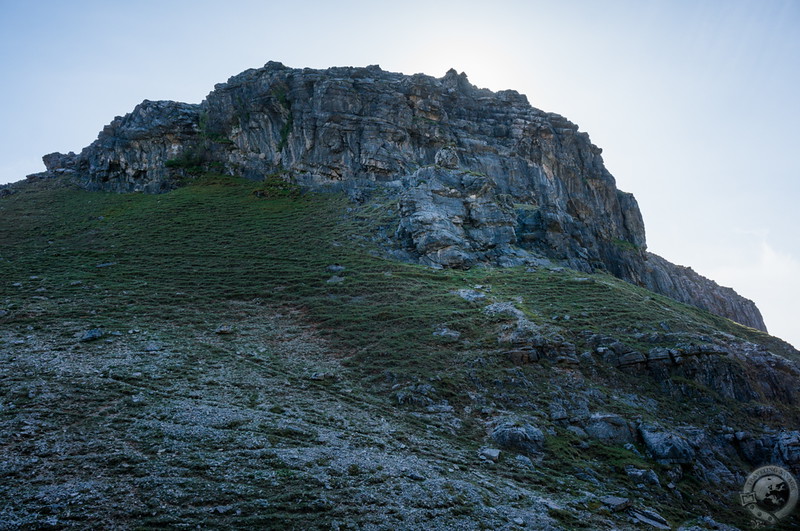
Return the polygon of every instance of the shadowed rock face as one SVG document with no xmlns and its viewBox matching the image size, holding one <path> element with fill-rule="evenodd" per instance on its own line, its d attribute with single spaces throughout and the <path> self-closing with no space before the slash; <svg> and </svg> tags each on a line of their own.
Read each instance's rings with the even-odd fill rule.
<svg viewBox="0 0 800 531">
<path fill-rule="evenodd" d="M 364 68 L 292 69 L 271 61 L 263 68 L 246 71 L 217 86 L 200 105 L 145 101 L 124 117 L 117 117 L 81 154 L 51 154 L 44 157 L 49 174 L 71 174 L 88 190 L 161 192 L 176 187 L 180 179 L 199 169 L 260 179 L 275 173 L 309 188 L 342 190 L 359 199 L 384 183 L 397 192 L 400 217 L 393 244 L 402 246 L 410 258 L 432 266 L 466 267 L 485 262 L 503 266 L 529 263 L 545 256 L 582 271 L 605 270 L 621 278 L 752 327 L 766 329 L 757 307 L 731 290 L 646 251 L 644 224 L 634 196 L 617 189 L 612 175 L 604 167 L 600 151 L 578 127 L 561 116 L 531 107 L 526 97 L 514 91 L 493 92 L 472 86 L 464 75 L 451 70 L 442 78 L 384 72 L 377 65 Z"/>
</svg>

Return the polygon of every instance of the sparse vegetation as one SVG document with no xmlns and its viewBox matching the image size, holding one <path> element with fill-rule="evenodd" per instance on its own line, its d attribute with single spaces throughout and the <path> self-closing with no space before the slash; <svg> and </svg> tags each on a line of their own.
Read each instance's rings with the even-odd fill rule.
<svg viewBox="0 0 800 531">
<path fill-rule="evenodd" d="M 583 440 L 549 419 L 547 407 L 567 381 L 571 390 L 585 384 L 579 369 L 561 367 L 554 358 L 516 367 L 504 354 L 510 346 L 498 343 L 498 330 L 514 324 L 513 316 L 485 314 L 484 304 L 511 301 L 535 326 L 558 326 L 558 333 L 592 357 L 588 336 L 606 333 L 640 351 L 672 343 L 661 333 L 727 335 L 768 342 L 770 337 L 607 276 L 553 268 L 438 270 L 379 257 L 373 235 L 393 220 L 391 199 L 377 194 L 356 212 L 345 197 L 302 192 L 281 173 L 258 182 L 220 175 L 201 175 L 189 185 L 163 195 L 92 193 L 73 189 L 33 185 L 0 200 L 0 315 L 3 374 L 0 417 L 9 478 L 0 495 L 64 515 L 65 511 L 34 497 L 56 481 L 104 481 L 120 489 L 134 476 L 153 503 L 134 493 L 115 498 L 140 525 L 288 526 L 327 525 L 342 519 L 365 524 L 375 511 L 394 524 L 403 519 L 411 526 L 427 511 L 455 527 L 478 519 L 488 527 L 499 528 L 507 521 L 484 510 L 491 506 L 517 510 L 532 493 L 559 486 L 558 496 L 573 500 L 593 484 L 574 471 L 592 469 L 616 489 L 632 489 L 625 466 L 663 471 L 634 450 Z M 522 415 L 548 430 L 544 458 L 529 468 L 505 453 L 496 464 L 477 459 L 478 450 L 487 443 L 487 422 L 510 413 Z M 596 392 L 590 407 L 650 420 L 648 410 L 614 395 L 663 395 L 656 381 L 596 363 Z M 613 516 L 597 505 L 583 511 L 540 509 L 564 528 L 596 527 Z M 108 514 L 98 523 L 89 508 L 109 505 L 110 494 L 77 493 L 82 504 L 65 523 L 111 525 L 120 514 Z M 666 400 L 658 404 L 658 416 L 688 423 L 708 413 Z M 674 522 L 692 517 L 693 501 L 676 503 L 649 500 Z M 419 516 L 405 510 L 392 496 L 408 496 L 406 481 L 421 491 Z M 71 444 L 71 462 L 43 452 L 66 436 Z M 427 405 L 399 404 L 397 393 L 412 387 Z M 95 342 L 77 342 L 75 333 L 98 327 L 107 334 Z M 455 294 L 462 287 L 483 292 L 486 303 L 470 302 Z M 363 487 L 376 484 L 381 492 L 373 506 L 363 502 Z M 678 485 L 688 500 L 703 489 L 689 478 Z M 678 376 L 670 381 L 713 397 L 700 384 Z M 445 341 L 432 334 L 439 326 L 460 332 L 458 339 Z M 714 396 L 714 412 L 734 410 L 738 405 Z M 27 460 L 30 454 L 53 465 L 47 469 Z M 717 499 L 697 501 L 711 514 Z M 221 325 L 232 325 L 233 334 L 214 334 Z M 330 282 L 334 264 L 342 281 Z M 144 345 L 155 340 L 162 346 L 146 351 Z M 32 466 L 45 471 L 33 478 Z M 719 510 L 728 522 L 736 516 Z"/>
<path fill-rule="evenodd" d="M 613 240 L 613 244 L 620 249 L 625 251 L 636 252 L 640 250 L 640 247 L 633 243 L 629 241 L 617 238 Z"/>
</svg>

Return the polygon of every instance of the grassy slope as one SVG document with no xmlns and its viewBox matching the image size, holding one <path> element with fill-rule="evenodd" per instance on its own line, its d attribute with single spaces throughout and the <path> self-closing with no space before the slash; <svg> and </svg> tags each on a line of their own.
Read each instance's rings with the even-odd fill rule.
<svg viewBox="0 0 800 531">
<path fill-rule="evenodd" d="M 346 200 L 328 197 L 301 197 L 277 187 L 273 198 L 263 199 L 249 193 L 260 187 L 252 182 L 210 177 L 201 183 L 159 196 L 92 193 L 54 189 L 20 194 L 2 201 L 0 238 L 3 248 L 3 273 L 9 283 L 30 284 L 29 275 L 42 277 L 35 285 L 50 290 L 50 300 L 60 298 L 58 304 L 37 302 L 35 292 L 20 288 L 13 299 L 25 301 L 31 323 L 41 326 L 51 319 L 78 318 L 112 329 L 129 327 L 132 318 L 146 320 L 155 317 L 188 326 L 204 325 L 203 316 L 212 315 L 219 300 L 263 300 L 270 303 L 291 303 L 306 308 L 311 318 L 352 351 L 370 350 L 360 361 L 372 360 L 378 369 L 384 358 L 393 367 L 432 340 L 418 333 L 439 323 L 470 331 L 487 318 L 476 314 L 473 306 L 450 292 L 477 284 L 490 285 L 496 298 L 520 297 L 534 319 L 541 321 L 556 315 L 571 315 L 571 321 L 559 324 L 571 331 L 657 331 L 663 322 L 676 331 L 708 333 L 724 332 L 763 342 L 771 337 L 611 278 L 545 270 L 526 274 L 518 269 L 443 271 L 389 261 L 368 255 L 368 226 L 343 216 Z M 324 269 L 335 262 L 346 266 L 344 283 L 326 283 L 333 274 Z M 478 334 L 474 341 L 489 339 Z"/>
<path fill-rule="evenodd" d="M 781 346 L 769 336 L 650 293 L 605 275 L 584 275 L 569 271 L 476 268 L 470 271 L 438 271 L 373 256 L 369 235 L 384 212 L 379 205 L 361 212 L 372 220 L 344 214 L 349 206 L 344 198 L 304 195 L 277 183 L 261 184 L 211 175 L 190 186 L 159 196 L 92 193 L 55 187 L 31 187 L 0 202 L 0 308 L 7 312 L 0 323 L 20 336 L 56 336 L 66 351 L 92 352 L 91 345 L 75 347 L 74 334 L 94 327 L 123 334 L 121 343 L 132 329 L 153 330 L 153 337 L 177 352 L 174 364 L 161 368 L 172 380 L 184 378 L 201 358 L 220 370 L 228 363 L 241 372 L 258 371 L 260 361 L 239 355 L 265 345 L 278 352 L 293 338 L 285 325 L 272 335 L 259 328 L 260 307 L 292 314 L 325 343 L 325 356 L 303 358 L 292 370 L 243 387 L 231 400 L 270 411 L 260 386 L 275 384 L 274 377 L 293 379 L 314 370 L 339 372 L 332 401 L 351 400 L 341 389 L 357 386 L 358 406 L 393 415 L 391 388 L 419 381 L 436 383 L 437 399 L 446 399 L 459 410 L 471 404 L 466 391 L 476 391 L 474 381 L 506 381 L 518 371 L 502 358 L 495 329 L 508 318 L 485 316 L 481 304 L 466 302 L 452 291 L 477 285 L 489 286 L 491 300 L 514 301 L 537 323 L 552 324 L 555 315 L 562 334 L 582 348 L 580 337 L 587 331 L 612 335 L 645 350 L 659 343 L 639 344 L 641 334 L 658 333 L 665 325 L 675 333 L 714 335 L 724 333 Z M 549 443 L 562 449 L 541 465 L 552 474 L 569 477 L 573 468 L 600 461 L 598 470 L 612 473 L 626 463 L 643 465 L 632 453 L 595 444 L 584 455 L 569 444 L 568 434 L 559 430 Z M 482 428 L 466 419 L 464 428 L 450 438 L 447 427 L 410 415 L 396 429 L 410 434 L 429 432 L 471 453 L 481 444 Z M 83 396 L 61 397 L 74 407 L 83 398 L 96 411 L 136 395 L 135 388 L 162 394 L 170 391 L 154 385 L 102 392 L 85 387 Z M 524 378 L 535 386 L 527 406 L 545 407 L 552 393 L 559 393 L 552 376 L 560 370 L 544 363 L 544 368 L 524 368 Z M 678 407 L 657 412 L 689 421 L 703 418 L 709 411 Z M 655 385 L 622 375 L 614 377 L 625 387 L 657 393 Z M 504 472 L 506 479 L 544 487 L 547 482 L 525 473 Z M 233 324 L 237 332 L 229 343 L 209 332 L 221 324 Z M 463 333 L 459 341 L 446 340 L 431 334 L 439 324 Z M 196 513 L 174 510 L 164 522 L 196 519 Z M 343 282 L 331 283 L 330 264 L 344 265 Z M 677 519 L 691 513 L 692 502 L 682 502 L 670 514 Z M 5 376 L 17 395 L 24 377 Z M 452 453 L 449 459 L 464 466 L 466 454 Z M 280 432 L 277 441 L 291 447 L 292 437 Z M 94 369 L 108 378 L 113 369 L 102 364 Z M 305 518 L 283 506 L 285 518 Z M 177 405 L 163 403 L 161 414 L 168 415 Z M 569 488 L 577 491 L 591 486 L 576 481 Z M 8 391 L 6 401 L 27 400 Z M 498 406 L 513 409 L 514 397 Z M 431 449 L 428 458 L 448 459 Z M 138 444 L 150 444 L 144 431 Z M 257 434 L 270 432 L 267 422 Z M 11 334 L 3 342 L 11 350 Z M 41 350 L 55 348 L 51 340 Z"/>
</svg>

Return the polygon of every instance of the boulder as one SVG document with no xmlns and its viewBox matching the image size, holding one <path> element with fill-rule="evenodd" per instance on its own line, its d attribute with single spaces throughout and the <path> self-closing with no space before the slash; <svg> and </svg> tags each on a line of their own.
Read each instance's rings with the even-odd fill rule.
<svg viewBox="0 0 800 531">
<path fill-rule="evenodd" d="M 459 164 L 458 155 L 454 148 L 442 148 L 436 153 L 435 158 L 435 164 L 444 168 L 452 169 L 457 168 Z"/>
<path fill-rule="evenodd" d="M 647 364 L 672 364 L 672 358 L 670 352 L 670 350 L 662 347 L 656 347 L 649 350 L 647 354 Z"/>
<path fill-rule="evenodd" d="M 595 413 L 588 419 L 584 428 L 588 435 L 604 442 L 621 445 L 634 442 L 635 438 L 635 432 L 629 423 L 621 416 L 614 414 Z"/>
<path fill-rule="evenodd" d="M 491 437 L 501 448 L 523 454 L 537 454 L 542 452 L 544 447 L 544 433 L 538 428 L 526 423 L 519 423 L 511 421 L 503 421 L 494 428 L 491 433 Z"/>
<path fill-rule="evenodd" d="M 626 466 L 625 469 L 626 473 L 634 484 L 646 484 L 660 486 L 660 481 L 657 474 L 651 469 L 640 469 L 633 466 Z"/>
<path fill-rule="evenodd" d="M 777 437 L 774 454 L 780 461 L 788 465 L 800 465 L 800 431 L 791 431 L 787 432 L 781 432 Z"/>
<path fill-rule="evenodd" d="M 395 394 L 398 404 L 427 407 L 432 405 L 434 402 L 433 398 L 436 394 L 436 389 L 430 384 L 419 383 L 410 385 L 396 392 Z"/>
<path fill-rule="evenodd" d="M 630 508 L 632 505 L 631 499 L 617 496 L 604 496 L 600 498 L 600 502 L 607 507 L 613 512 L 619 512 Z"/>
<path fill-rule="evenodd" d="M 636 351 L 632 351 L 618 356 L 617 361 L 617 366 L 621 368 L 640 367 L 644 365 L 646 361 L 646 359 L 642 353 Z"/>
<path fill-rule="evenodd" d="M 652 455 L 654 459 L 663 464 L 691 464 L 695 459 L 696 453 L 686 438 L 676 433 L 665 430 L 655 426 L 647 425 L 639 425 L 639 432 L 648 451 Z"/>
</svg>

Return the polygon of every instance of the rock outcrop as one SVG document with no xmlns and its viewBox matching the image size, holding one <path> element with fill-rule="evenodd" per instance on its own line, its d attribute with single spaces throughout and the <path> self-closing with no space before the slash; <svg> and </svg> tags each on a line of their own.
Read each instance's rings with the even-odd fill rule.
<svg viewBox="0 0 800 531">
<path fill-rule="evenodd" d="M 105 128 L 96 141 L 77 155 L 50 154 L 44 157 L 48 175 L 69 174 L 85 187 L 94 190 L 162 192 L 178 186 L 181 180 L 203 170 L 261 179 L 274 174 L 313 189 L 342 190 L 361 200 L 377 187 L 390 186 L 398 194 L 399 218 L 393 244 L 402 247 L 409 258 L 434 266 L 467 267 L 485 262 L 506 267 L 547 258 L 583 271 L 603 270 L 657 292 L 764 331 L 764 321 L 753 303 L 703 277 L 647 252 L 643 220 L 634 196 L 617 189 L 613 176 L 604 167 L 601 152 L 577 126 L 561 116 L 531 107 L 526 97 L 512 90 L 493 92 L 470 85 L 466 76 L 451 69 L 443 78 L 385 72 L 375 65 L 366 68 L 292 69 L 271 61 L 264 68 L 248 70 L 217 86 L 200 105 L 146 101 Z"/>
</svg>

